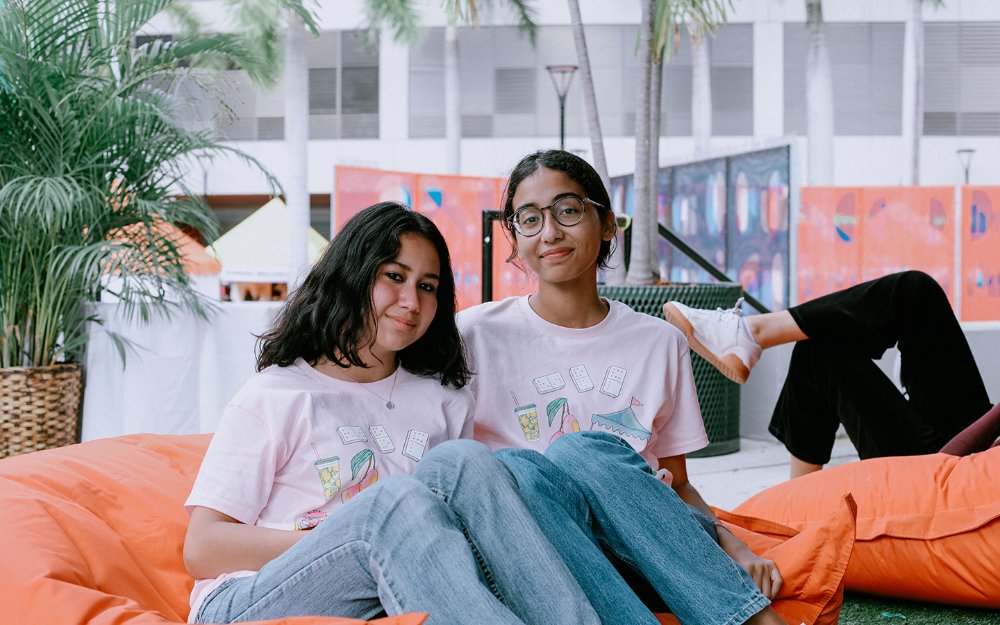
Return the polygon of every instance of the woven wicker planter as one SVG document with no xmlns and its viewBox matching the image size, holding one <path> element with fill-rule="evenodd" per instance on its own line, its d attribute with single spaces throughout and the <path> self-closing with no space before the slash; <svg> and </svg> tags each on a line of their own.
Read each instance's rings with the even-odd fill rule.
<svg viewBox="0 0 1000 625">
<path fill-rule="evenodd" d="M 739 421 L 740 415 L 739 396 L 739 386 L 729 380 L 704 359 L 692 352 L 692 367 L 703 418 L 710 443 L 706 448 L 688 455 L 692 457 L 714 456 L 738 451 L 740 446 Z M 711 283 L 701 284 L 679 283 L 664 285 L 638 286 L 613 286 L 599 285 L 599 292 L 603 297 L 620 301 L 637 311 L 662 318 L 662 305 L 668 301 L 674 300 L 695 308 L 731 308 L 743 292 L 739 283 Z"/>
<path fill-rule="evenodd" d="M 38 450 L 67 445 L 77 442 L 82 386 L 82 369 L 80 364 L 63 364 L 44 367 L 22 367 L 0 368 L 0 458 Z"/>
</svg>

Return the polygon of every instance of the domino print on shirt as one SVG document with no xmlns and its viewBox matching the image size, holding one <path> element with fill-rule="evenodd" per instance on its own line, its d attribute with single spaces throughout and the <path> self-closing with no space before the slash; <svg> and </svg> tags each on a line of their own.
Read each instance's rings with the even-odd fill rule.
<svg viewBox="0 0 1000 625">
<path fill-rule="evenodd" d="M 601 393 L 609 396 L 615 398 L 621 393 L 627 372 L 625 368 L 611 364 L 608 368 L 600 389 Z"/>
<path fill-rule="evenodd" d="M 544 394 L 556 391 L 565 387 L 565 381 L 560 373 L 557 371 L 552 373 L 534 378 L 533 383 L 538 394 Z"/>
<path fill-rule="evenodd" d="M 344 445 L 367 441 L 367 438 L 362 428 L 357 426 L 341 426 L 336 429 Z"/>
<path fill-rule="evenodd" d="M 569 371 L 571 379 L 578 392 L 583 393 L 591 390 L 594 388 L 594 384 L 583 364 L 579 364 L 571 367 Z"/>
<path fill-rule="evenodd" d="M 428 433 L 412 429 L 408 431 L 401 454 L 415 461 L 419 462 L 426 450 L 429 437 Z"/>
<path fill-rule="evenodd" d="M 388 454 L 395 451 L 395 447 L 385 428 L 381 425 L 370 425 L 369 430 L 379 449 L 384 454 Z"/>
</svg>

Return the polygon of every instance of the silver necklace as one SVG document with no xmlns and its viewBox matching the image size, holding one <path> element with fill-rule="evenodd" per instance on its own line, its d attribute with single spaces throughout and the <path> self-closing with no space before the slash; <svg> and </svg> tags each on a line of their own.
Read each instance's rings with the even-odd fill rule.
<svg viewBox="0 0 1000 625">
<path fill-rule="evenodd" d="M 348 371 L 346 373 L 357 383 L 365 390 L 379 399 L 385 402 L 385 407 L 390 410 L 395 408 L 395 404 L 392 402 L 392 398 L 399 367 L 397 364 L 397 367 L 393 374 L 392 384 L 388 398 L 385 398 L 376 393 L 367 386 L 367 383 L 363 383 L 358 380 Z"/>
</svg>

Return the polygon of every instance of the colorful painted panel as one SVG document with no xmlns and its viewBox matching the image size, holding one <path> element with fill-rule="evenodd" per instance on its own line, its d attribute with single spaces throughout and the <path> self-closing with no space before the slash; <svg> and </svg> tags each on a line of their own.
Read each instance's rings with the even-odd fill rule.
<svg viewBox="0 0 1000 625">
<path fill-rule="evenodd" d="M 482 232 L 482 211 L 497 209 L 505 179 L 495 178 L 417 174 L 338 166 L 335 171 L 334 207 L 335 211 L 334 232 L 338 231 L 348 219 L 367 206 L 382 201 L 402 201 L 432 219 L 441 231 L 449 246 L 455 277 L 459 310 L 481 302 Z M 497 286 L 510 282 L 506 275 L 508 271 L 503 263 L 494 263 L 494 298 L 499 298 Z M 509 247 L 496 246 L 493 254 L 509 254 Z"/>
<path fill-rule="evenodd" d="M 417 185 L 413 208 L 428 216 L 438 226 L 449 245 L 455 277 L 459 310 L 481 302 L 482 235 L 482 211 L 496 209 L 499 204 L 497 179 L 456 176 L 416 175 Z"/>
<path fill-rule="evenodd" d="M 860 283 L 861 252 L 858 195 L 855 188 L 803 187 L 800 191 L 800 207 L 798 229 L 798 301 L 803 302 Z"/>
<path fill-rule="evenodd" d="M 670 201 L 670 229 L 687 244 L 722 271 L 726 269 L 727 190 L 726 159 L 715 159 L 672 168 L 672 193 Z M 669 277 L 671 282 L 716 282 L 714 278 L 692 260 L 679 253 L 672 253 Z"/>
<path fill-rule="evenodd" d="M 961 242 L 961 316 L 963 321 L 1000 320 L 1000 187 L 966 187 L 962 189 Z"/>
<path fill-rule="evenodd" d="M 334 173 L 335 177 L 333 204 L 334 211 L 332 231 L 337 233 L 348 220 L 363 209 L 374 204 L 385 201 L 397 201 L 413 207 L 413 194 L 416 188 L 416 174 L 354 167 L 337 166 Z"/>
<path fill-rule="evenodd" d="M 954 187 L 865 187 L 857 190 L 862 222 L 862 248 L 860 272 L 861 282 L 908 269 L 922 270 L 935 278 L 952 300 L 954 291 Z"/>
<path fill-rule="evenodd" d="M 803 187 L 800 192 L 801 204 L 798 247 L 799 301 L 804 301 L 891 273 L 909 269 L 921 270 L 934 277 L 951 298 L 954 291 L 954 190 L 950 187 Z"/>
<path fill-rule="evenodd" d="M 745 291 L 771 310 L 780 310 L 788 307 L 789 277 L 789 161 L 787 148 L 779 148 L 729 158 L 728 183 L 729 188 L 727 227 L 728 253 L 727 274 L 740 282 Z"/>
</svg>

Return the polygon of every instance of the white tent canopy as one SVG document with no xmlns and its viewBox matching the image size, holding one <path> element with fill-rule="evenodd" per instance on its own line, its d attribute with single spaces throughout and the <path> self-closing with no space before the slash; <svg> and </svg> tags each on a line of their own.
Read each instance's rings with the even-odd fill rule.
<svg viewBox="0 0 1000 625">
<path fill-rule="evenodd" d="M 215 242 L 207 251 L 218 259 L 222 266 L 220 278 L 223 283 L 239 282 L 268 283 L 288 283 L 291 274 L 289 240 L 289 218 L 287 206 L 279 198 L 274 198 L 242 221 Z M 314 229 L 309 228 L 307 256 L 310 263 L 315 262 L 325 249 L 329 241 Z"/>
</svg>

